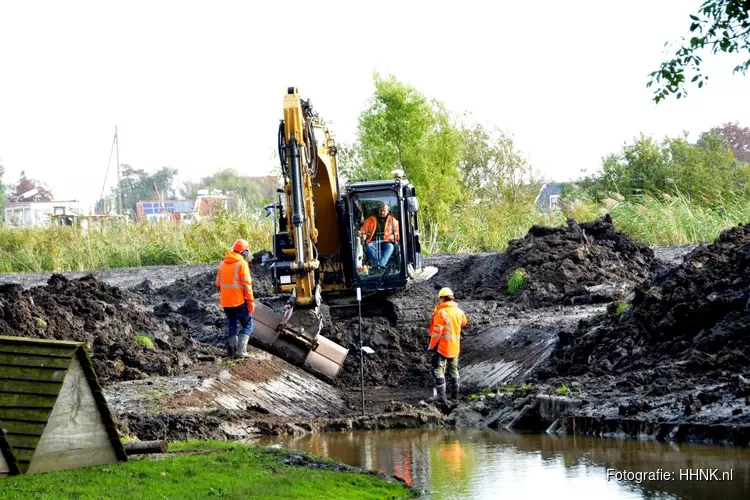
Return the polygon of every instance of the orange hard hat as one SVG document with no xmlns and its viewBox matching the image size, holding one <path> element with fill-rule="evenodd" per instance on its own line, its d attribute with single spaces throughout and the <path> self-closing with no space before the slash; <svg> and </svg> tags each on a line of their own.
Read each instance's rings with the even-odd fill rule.
<svg viewBox="0 0 750 500">
<path fill-rule="evenodd" d="M 237 239 L 239 240 L 236 240 L 233 246 L 233 251 L 240 253 L 243 251 L 249 251 L 249 244 L 247 240 L 241 239 Z"/>
</svg>

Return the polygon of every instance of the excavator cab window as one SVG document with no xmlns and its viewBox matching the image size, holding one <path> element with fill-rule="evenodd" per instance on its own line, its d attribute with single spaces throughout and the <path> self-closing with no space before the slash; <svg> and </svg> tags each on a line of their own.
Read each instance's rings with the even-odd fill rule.
<svg viewBox="0 0 750 500">
<path fill-rule="evenodd" d="M 359 192 L 353 200 L 353 219 L 355 234 L 354 242 L 355 246 L 355 271 L 360 278 L 398 274 L 401 268 L 403 231 L 401 219 L 399 200 L 394 191 L 387 190 L 374 192 Z M 361 216 L 355 212 L 361 212 Z"/>
</svg>

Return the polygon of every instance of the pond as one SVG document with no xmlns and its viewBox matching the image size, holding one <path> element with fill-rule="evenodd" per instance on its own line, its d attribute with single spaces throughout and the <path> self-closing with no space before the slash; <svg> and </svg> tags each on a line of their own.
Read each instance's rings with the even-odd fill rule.
<svg viewBox="0 0 750 500">
<path fill-rule="evenodd" d="M 511 433 L 491 430 L 442 429 L 438 430 L 408 429 L 402 430 L 329 433 L 283 438 L 264 438 L 255 442 L 263 444 L 279 444 L 287 448 L 334 459 L 347 464 L 398 476 L 414 487 L 424 492 L 427 499 L 533 498 L 618 499 L 664 498 L 719 498 L 723 500 L 750 498 L 750 449 L 689 444 L 670 444 L 661 442 Z"/>
</svg>

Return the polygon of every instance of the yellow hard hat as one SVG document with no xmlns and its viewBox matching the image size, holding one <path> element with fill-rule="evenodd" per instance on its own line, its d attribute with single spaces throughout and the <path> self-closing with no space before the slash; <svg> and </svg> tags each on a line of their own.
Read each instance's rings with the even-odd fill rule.
<svg viewBox="0 0 750 500">
<path fill-rule="evenodd" d="M 447 287 L 443 287 L 439 292 L 438 296 L 440 298 L 448 296 L 453 296 L 453 293 L 451 289 Z"/>
</svg>

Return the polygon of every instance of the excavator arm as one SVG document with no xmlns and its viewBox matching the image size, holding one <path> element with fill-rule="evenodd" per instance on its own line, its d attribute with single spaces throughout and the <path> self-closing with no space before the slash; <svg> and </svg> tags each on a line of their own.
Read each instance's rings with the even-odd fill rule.
<svg viewBox="0 0 750 500">
<path fill-rule="evenodd" d="M 291 271 L 295 278 L 293 283 L 281 286 L 281 292 L 292 292 L 284 314 L 280 317 L 262 306 L 256 309 L 255 318 L 258 325 L 254 338 L 265 349 L 316 374 L 331 379 L 337 375 L 349 351 L 321 335 L 322 323 L 320 308 L 322 300 L 319 280 L 323 280 L 326 274 L 341 272 L 340 247 L 340 235 L 336 207 L 339 191 L 335 141 L 325 124 L 313 111 L 310 102 L 301 99 L 296 88 L 290 87 L 284 97 L 283 108 L 283 119 L 279 127 L 279 154 L 282 168 L 287 211 L 281 215 L 282 225 L 287 227 L 291 244 L 281 251 L 287 259 L 277 260 L 273 264 L 278 270 Z M 326 263 L 321 267 L 321 255 Z"/>
</svg>

